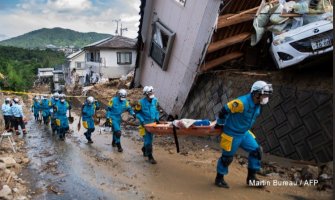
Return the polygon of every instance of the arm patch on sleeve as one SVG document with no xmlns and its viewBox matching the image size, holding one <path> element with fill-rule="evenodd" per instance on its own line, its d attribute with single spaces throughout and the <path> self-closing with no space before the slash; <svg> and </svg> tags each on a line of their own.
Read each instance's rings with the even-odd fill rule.
<svg viewBox="0 0 335 200">
<path fill-rule="evenodd" d="M 141 103 L 139 102 L 137 102 L 136 106 L 135 104 L 135 109 L 136 111 L 140 111 L 141 109 Z"/>
<path fill-rule="evenodd" d="M 227 103 L 227 105 L 229 109 L 231 112 L 232 113 L 242 113 L 244 109 L 244 106 L 241 100 L 237 99 L 233 100 Z"/>
</svg>

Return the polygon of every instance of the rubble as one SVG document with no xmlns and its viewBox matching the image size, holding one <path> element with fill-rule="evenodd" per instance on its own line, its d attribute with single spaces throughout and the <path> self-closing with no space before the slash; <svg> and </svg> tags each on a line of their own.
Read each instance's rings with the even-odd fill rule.
<svg viewBox="0 0 335 200">
<path fill-rule="evenodd" d="M 13 198 L 12 195 L 12 191 L 8 185 L 3 185 L 2 190 L 0 192 L 0 199 L 2 199 L 2 198 L 6 200 L 11 200 Z"/>
<path fill-rule="evenodd" d="M 4 163 L 6 166 L 6 168 L 9 168 L 15 165 L 16 163 L 15 159 L 14 159 L 11 157 L 0 157 L 0 162 Z"/>
</svg>

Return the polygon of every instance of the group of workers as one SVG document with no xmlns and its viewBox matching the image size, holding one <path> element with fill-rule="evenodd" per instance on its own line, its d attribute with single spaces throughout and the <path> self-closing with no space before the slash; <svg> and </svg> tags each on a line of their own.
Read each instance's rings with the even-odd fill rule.
<svg viewBox="0 0 335 200">
<path fill-rule="evenodd" d="M 8 132 L 14 132 L 18 135 L 20 135 L 19 129 L 19 125 L 21 127 L 23 134 L 27 133 L 25 126 L 26 122 L 21 103 L 20 105 L 20 99 L 16 97 L 12 99 L 8 97 L 4 99 L 6 100 L 5 101 L 2 106 L 2 111 L 5 123 L 5 130 Z"/>
<path fill-rule="evenodd" d="M 264 183 L 256 178 L 256 172 L 260 170 L 262 155 L 262 149 L 256 140 L 254 135 L 250 130 L 255 122 L 257 117 L 261 114 L 261 106 L 267 104 L 273 91 L 272 86 L 264 81 L 256 81 L 252 86 L 250 92 L 231 101 L 224 105 L 217 118 L 216 127 L 222 129 L 220 146 L 222 150 L 222 154 L 217 163 L 217 174 L 215 180 L 215 185 L 219 187 L 229 188 L 228 183 L 224 180 L 224 176 L 228 174 L 228 167 L 232 163 L 234 155 L 239 147 L 248 152 L 248 173 L 246 181 L 249 186 L 263 187 Z M 148 158 L 148 160 L 152 165 L 157 163 L 153 156 L 153 134 L 144 129 L 144 125 L 155 122 L 159 124 L 159 118 L 158 101 L 154 94 L 154 88 L 151 86 L 145 86 L 143 90 L 144 97 L 137 102 L 134 111 L 131 107 L 127 98 L 127 91 L 124 89 L 120 89 L 115 97 L 110 100 L 106 109 L 106 123 L 112 127 L 113 135 L 112 146 L 117 147 L 119 152 L 123 151 L 121 144 L 121 114 L 126 111 L 139 120 L 140 124 L 140 134 L 142 133 L 144 143 L 142 148 L 143 156 Z M 69 130 L 69 125 L 67 117 L 67 112 L 71 107 L 65 99 L 65 95 L 60 95 L 56 92 L 51 99 L 41 98 L 41 102 L 36 96 L 32 108 L 36 121 L 39 117 L 39 112 L 42 112 L 44 124 L 48 124 L 50 117 L 53 131 L 57 131 L 61 139 L 64 140 L 65 133 Z M 17 126 L 21 125 L 24 134 L 26 133 L 23 121 L 23 116 L 22 107 L 19 103 L 18 98 L 14 98 L 13 103 L 7 97 L 2 109 L 5 119 L 6 129 L 10 128 L 9 124 L 13 123 L 16 131 L 18 131 Z M 95 129 L 94 118 L 94 114 L 100 107 L 99 103 L 91 96 L 86 99 L 82 107 L 82 125 L 87 129 L 84 134 L 89 143 L 93 143 L 91 137 Z"/>
</svg>

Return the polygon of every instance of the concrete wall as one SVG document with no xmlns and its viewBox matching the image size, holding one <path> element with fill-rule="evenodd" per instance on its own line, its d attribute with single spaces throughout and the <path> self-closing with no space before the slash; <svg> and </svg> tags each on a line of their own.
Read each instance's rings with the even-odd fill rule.
<svg viewBox="0 0 335 200">
<path fill-rule="evenodd" d="M 156 95 L 158 97 L 161 107 L 168 113 L 178 114 L 184 103 L 192 86 L 203 50 L 211 34 L 215 23 L 220 2 L 219 0 L 187 0 L 185 7 L 174 1 L 170 0 L 156 0 L 152 2 L 151 10 L 145 10 L 145 12 L 150 12 L 151 16 L 147 19 L 150 21 L 143 21 L 143 27 L 148 27 L 148 31 L 141 31 L 146 33 L 146 39 L 141 57 L 140 69 L 136 72 L 136 76 L 140 76 L 140 82 L 141 86 L 150 85 L 154 86 Z M 177 34 L 173 43 L 172 52 L 166 72 L 162 70 L 149 55 L 150 45 L 151 42 L 152 26 L 146 24 L 151 23 L 158 19 L 171 30 Z"/>
<path fill-rule="evenodd" d="M 277 155 L 299 160 L 315 160 L 318 162 L 325 162 L 333 160 L 333 134 L 332 130 L 333 124 L 332 77 L 320 77 L 316 74 L 311 74 L 307 76 L 297 74 L 289 76 L 288 71 L 258 75 L 228 73 L 218 75 L 212 74 L 205 74 L 199 77 L 194 88 L 190 94 L 182 111 L 182 118 L 208 118 L 214 120 L 222 106 L 230 100 L 249 92 L 253 82 L 257 80 L 263 80 L 272 82 L 274 86 L 274 93 L 270 100 L 269 104 L 263 107 L 261 116 L 257 120 L 253 130 L 259 142 L 263 147 L 265 151 Z"/>
</svg>

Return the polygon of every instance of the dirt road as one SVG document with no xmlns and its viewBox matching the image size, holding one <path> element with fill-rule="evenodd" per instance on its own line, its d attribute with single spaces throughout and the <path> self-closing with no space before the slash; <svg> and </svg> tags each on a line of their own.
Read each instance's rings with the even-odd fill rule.
<svg viewBox="0 0 335 200">
<path fill-rule="evenodd" d="M 65 142 L 59 141 L 57 136 L 52 134 L 49 128 L 32 121 L 28 123 L 29 133 L 26 139 L 29 157 L 31 161 L 29 166 L 24 172 L 23 177 L 30 182 L 33 199 L 167 199 L 193 199 L 255 199 L 259 200 L 278 199 L 331 199 L 331 192 L 320 192 L 313 187 L 284 186 L 280 187 L 270 186 L 263 190 L 245 187 L 246 168 L 235 162 L 231 165 L 229 175 L 225 178 L 232 188 L 224 189 L 215 187 L 213 183 L 215 175 L 216 160 L 220 156 L 220 152 L 211 149 L 202 144 L 198 144 L 188 141 L 180 140 L 181 145 L 187 145 L 192 147 L 192 151 L 183 154 L 176 154 L 172 138 L 155 138 L 154 155 L 159 164 L 152 165 L 145 161 L 141 153 L 142 142 L 136 130 L 125 130 L 121 141 L 125 152 L 121 153 L 111 146 L 111 134 L 107 132 L 96 130 L 93 136 L 94 143 L 89 145 L 83 135 L 84 128 L 78 133 L 75 128 L 77 121 L 73 123 L 73 133 L 68 135 Z"/>
</svg>

